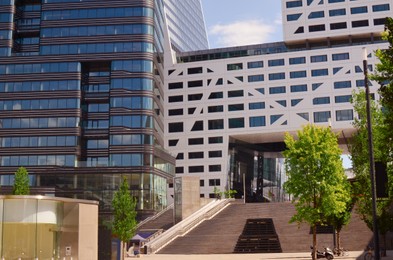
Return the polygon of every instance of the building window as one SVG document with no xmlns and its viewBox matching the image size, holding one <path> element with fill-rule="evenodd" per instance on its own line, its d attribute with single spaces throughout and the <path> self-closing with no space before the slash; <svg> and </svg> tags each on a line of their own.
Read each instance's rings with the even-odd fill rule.
<svg viewBox="0 0 393 260">
<path fill-rule="evenodd" d="M 209 151 L 209 158 L 217 158 L 222 157 L 222 151 L 220 150 L 216 151 Z"/>
<path fill-rule="evenodd" d="M 296 34 L 304 33 L 304 28 L 305 27 L 301 26 L 295 31 L 295 35 Z"/>
<path fill-rule="evenodd" d="M 183 160 L 184 158 L 184 153 L 178 153 L 176 157 L 176 160 Z"/>
<path fill-rule="evenodd" d="M 346 29 L 347 27 L 347 23 L 345 22 L 341 22 L 339 23 L 334 23 L 330 24 L 330 29 L 333 30 Z"/>
<path fill-rule="evenodd" d="M 189 166 L 189 173 L 197 173 L 204 172 L 204 167 L 203 165 L 201 166 Z"/>
<path fill-rule="evenodd" d="M 262 68 L 263 66 L 263 61 L 256 61 L 252 62 L 248 62 L 247 65 L 248 69 L 258 68 Z"/>
<path fill-rule="evenodd" d="M 367 13 L 368 11 L 368 10 L 367 6 L 362 6 L 360 7 L 352 7 L 351 10 L 351 14 L 356 14 Z"/>
<path fill-rule="evenodd" d="M 297 0 L 293 1 L 290 1 L 286 2 L 286 8 L 292 8 L 301 7 L 302 5 L 302 0 Z"/>
<path fill-rule="evenodd" d="M 346 15 L 346 9 L 344 8 L 340 9 L 337 9 L 329 10 L 329 15 L 330 17 L 337 16 L 341 16 Z"/>
<path fill-rule="evenodd" d="M 168 111 L 168 115 L 171 116 L 176 116 L 183 115 L 183 110 L 182 108 L 180 109 L 171 109 Z"/>
<path fill-rule="evenodd" d="M 208 113 L 212 113 L 223 112 L 223 105 L 219 105 L 215 106 L 208 106 Z"/>
<path fill-rule="evenodd" d="M 303 78 L 307 77 L 307 75 L 306 71 L 292 71 L 294 72 L 290 72 L 290 78 Z"/>
<path fill-rule="evenodd" d="M 228 98 L 241 97 L 243 97 L 244 93 L 243 95 L 243 90 L 235 90 L 231 91 L 228 91 Z"/>
<path fill-rule="evenodd" d="M 252 102 L 254 103 L 249 103 L 249 110 L 252 110 L 265 109 L 265 102 Z"/>
<path fill-rule="evenodd" d="M 330 97 L 317 97 L 319 98 L 315 98 L 313 99 L 313 103 L 314 105 L 329 104 L 330 102 Z"/>
<path fill-rule="evenodd" d="M 319 25 L 315 25 L 309 26 L 309 32 L 312 32 L 325 31 L 325 25 L 323 24 Z"/>
<path fill-rule="evenodd" d="M 282 114 L 280 115 L 271 115 L 270 118 L 270 123 L 273 124 L 279 119 L 283 116 Z"/>
<path fill-rule="evenodd" d="M 203 121 L 202 120 L 200 121 L 196 121 L 193 126 L 191 130 L 192 131 L 203 131 L 204 129 L 203 125 Z"/>
<path fill-rule="evenodd" d="M 274 80 L 280 80 L 285 79 L 285 73 L 273 73 L 269 74 L 269 80 L 273 81 Z"/>
<path fill-rule="evenodd" d="M 249 120 L 249 127 L 257 127 L 266 126 L 266 117 L 264 116 L 258 116 L 254 117 L 250 117 Z"/>
<path fill-rule="evenodd" d="M 238 70 L 242 70 L 243 68 L 243 64 L 241 63 L 238 63 L 234 64 L 227 64 L 227 71 Z"/>
<path fill-rule="evenodd" d="M 264 81 L 264 75 L 262 74 L 258 75 L 252 75 L 248 76 L 248 82 L 259 82 Z"/>
<path fill-rule="evenodd" d="M 224 123 L 223 119 L 218 119 L 214 120 L 208 120 L 208 128 L 209 130 L 213 130 L 224 129 Z"/>
<path fill-rule="evenodd" d="M 386 23 L 386 18 L 381 18 L 377 19 L 374 19 L 374 25 L 385 25 Z"/>
<path fill-rule="evenodd" d="M 329 111 L 322 111 L 320 112 L 314 112 L 314 121 L 315 123 L 328 122 L 329 118 L 331 118 L 331 112 Z"/>
<path fill-rule="evenodd" d="M 333 61 L 342 60 L 349 60 L 349 53 L 339 53 L 337 54 L 332 54 L 332 59 Z"/>
<path fill-rule="evenodd" d="M 328 74 L 328 69 L 316 69 L 318 70 L 313 70 L 311 71 L 312 77 L 325 76 L 329 75 Z"/>
<path fill-rule="evenodd" d="M 345 2 L 345 0 L 328 0 L 329 5 L 330 3 L 334 3 Z"/>
<path fill-rule="evenodd" d="M 348 121 L 353 120 L 353 110 L 351 109 L 347 109 L 349 110 L 337 110 L 336 113 L 336 121 Z"/>
<path fill-rule="evenodd" d="M 316 12 L 311 12 L 308 17 L 309 19 L 322 18 L 324 17 L 324 11 L 314 11 Z"/>
<path fill-rule="evenodd" d="M 339 82 L 334 82 L 334 89 L 350 88 L 352 87 L 351 85 L 351 81 L 341 81 Z"/>
<path fill-rule="evenodd" d="M 202 138 L 189 138 L 188 141 L 188 145 L 203 145 L 204 143 L 204 139 Z"/>
<path fill-rule="evenodd" d="M 183 82 L 176 82 L 174 83 L 169 83 L 168 86 L 169 89 L 182 89 L 183 87 Z"/>
<path fill-rule="evenodd" d="M 379 5 L 373 5 L 372 8 L 373 12 L 377 12 L 386 11 L 390 10 L 390 5 L 388 4 L 381 4 Z"/>
<path fill-rule="evenodd" d="M 295 57 L 293 58 L 289 58 L 289 63 L 290 65 L 301 64 L 305 64 L 306 62 L 306 58 L 304 57 Z"/>
<path fill-rule="evenodd" d="M 208 138 L 209 144 L 214 144 L 223 143 L 223 137 L 221 136 L 217 137 L 210 137 Z"/>
<path fill-rule="evenodd" d="M 281 66 L 285 65 L 284 59 L 276 59 L 274 60 L 269 60 L 268 62 L 268 66 L 271 67 L 277 66 Z"/>
<path fill-rule="evenodd" d="M 189 152 L 188 154 L 188 158 L 191 159 L 203 159 L 204 157 L 204 152 Z"/>
<path fill-rule="evenodd" d="M 188 82 L 188 86 L 189 88 L 198 87 L 202 87 L 203 85 L 203 81 L 201 80 L 198 80 L 194 81 L 190 81 Z"/>
<path fill-rule="evenodd" d="M 168 143 L 168 145 L 172 147 L 172 146 L 176 146 L 178 144 L 179 140 L 180 139 L 172 139 L 174 140 L 169 140 Z"/>
<path fill-rule="evenodd" d="M 197 74 L 199 74 L 203 73 L 203 68 L 201 67 L 197 67 L 193 68 L 188 68 L 188 75 Z"/>
<path fill-rule="evenodd" d="M 269 94 L 279 94 L 286 93 L 286 87 L 284 86 L 281 86 L 277 87 L 270 87 L 269 90 Z"/>
<path fill-rule="evenodd" d="M 183 122 L 178 122 L 176 123 L 169 123 L 168 129 L 169 133 L 182 132 L 183 132 Z"/>
<path fill-rule="evenodd" d="M 341 96 L 335 96 L 335 103 L 347 103 L 351 101 L 352 96 L 350 95 L 343 95 Z"/>
<path fill-rule="evenodd" d="M 231 118 L 229 119 L 228 120 L 228 124 L 230 129 L 237 128 L 244 128 L 244 118 Z"/>
<path fill-rule="evenodd" d="M 169 96 L 168 101 L 169 103 L 182 102 L 183 102 L 183 95 L 179 95 L 177 96 Z"/>
<path fill-rule="evenodd" d="M 221 165 L 209 165 L 209 172 L 220 172 L 221 170 Z"/>
<path fill-rule="evenodd" d="M 311 56 L 310 59 L 311 63 L 324 62 L 328 61 L 327 60 L 327 55 L 319 55 L 315 56 Z"/>
<path fill-rule="evenodd" d="M 352 26 L 353 28 L 362 27 L 368 27 L 369 25 L 369 21 L 367 20 L 361 20 L 359 21 L 352 21 Z"/>
<path fill-rule="evenodd" d="M 222 99 L 223 97 L 223 92 L 212 92 L 209 96 L 208 100 L 209 99 Z"/>
<path fill-rule="evenodd" d="M 220 186 L 220 179 L 209 179 L 209 186 Z"/>
<path fill-rule="evenodd" d="M 302 14 L 303 13 L 299 13 L 295 14 L 291 14 L 287 15 L 287 19 L 288 23 L 290 21 L 295 21 L 299 19 Z"/>
<path fill-rule="evenodd" d="M 230 104 L 232 105 L 228 105 L 228 111 L 243 111 L 244 109 L 244 104 Z"/>
<path fill-rule="evenodd" d="M 294 107 L 295 106 L 303 100 L 304 99 L 292 99 L 291 102 L 291 106 Z"/>
<path fill-rule="evenodd" d="M 302 84 L 300 85 L 292 85 L 290 86 L 291 92 L 306 92 L 307 90 L 307 84 Z"/>
<path fill-rule="evenodd" d="M 184 167 L 176 167 L 175 169 L 175 173 L 178 174 L 183 174 L 184 172 Z"/>
<path fill-rule="evenodd" d="M 202 99 L 203 95 L 204 94 L 199 93 L 201 94 L 192 94 L 188 95 L 188 101 L 197 101 Z"/>
</svg>

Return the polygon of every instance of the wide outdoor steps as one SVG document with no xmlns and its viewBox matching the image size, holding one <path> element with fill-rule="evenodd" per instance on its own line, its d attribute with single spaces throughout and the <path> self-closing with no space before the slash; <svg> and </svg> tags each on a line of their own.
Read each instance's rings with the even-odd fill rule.
<svg viewBox="0 0 393 260">
<path fill-rule="evenodd" d="M 144 230 L 161 229 L 166 230 L 173 226 L 174 224 L 174 220 L 173 216 L 174 212 L 172 207 L 171 209 L 169 209 L 160 216 L 147 222 L 137 229 L 140 230 Z"/>
<path fill-rule="evenodd" d="M 245 226 L 241 235 L 240 235 L 234 250 L 234 253 L 278 253 L 282 252 L 278 236 L 275 230 L 274 224 L 272 218 L 259 218 L 257 219 L 247 219 Z"/>
<path fill-rule="evenodd" d="M 246 223 L 247 219 L 264 218 L 272 218 L 281 246 L 283 252 L 308 252 L 312 243 L 312 237 L 309 226 L 305 224 L 289 223 L 290 218 L 295 214 L 295 207 L 290 203 L 254 203 L 242 204 L 239 200 L 231 203 L 217 215 L 211 219 L 203 222 L 184 236 L 176 239 L 158 252 L 158 254 L 224 254 L 233 253 L 238 239 L 241 234 Z M 341 232 L 341 246 L 348 250 L 363 250 L 372 238 L 372 233 L 359 218 L 357 214 L 353 214 L 350 224 L 343 228 Z M 333 234 L 318 234 L 317 238 L 319 249 L 323 249 L 323 246 L 333 247 Z"/>
</svg>

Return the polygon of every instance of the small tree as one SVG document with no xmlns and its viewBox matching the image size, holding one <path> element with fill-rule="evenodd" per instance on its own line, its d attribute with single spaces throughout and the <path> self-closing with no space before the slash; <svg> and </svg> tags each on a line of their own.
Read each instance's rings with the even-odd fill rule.
<svg viewBox="0 0 393 260">
<path fill-rule="evenodd" d="M 346 184 L 347 181 L 342 164 L 341 155 L 342 152 L 338 146 L 337 136 L 331 132 L 330 128 L 324 128 L 311 125 L 307 125 L 300 131 L 298 131 L 298 140 L 295 140 L 288 132 L 285 136 L 285 142 L 287 149 L 284 153 L 285 159 L 285 166 L 288 177 L 288 181 L 284 185 L 285 190 L 294 196 L 294 201 L 297 212 L 291 219 L 291 222 L 305 222 L 310 224 L 313 230 L 313 251 L 312 255 L 314 260 L 316 259 L 316 251 L 317 247 L 316 234 L 316 229 L 317 225 L 326 224 L 329 216 L 333 216 L 338 215 L 346 211 L 347 202 L 350 198 L 350 194 Z"/>
<path fill-rule="evenodd" d="M 17 171 L 15 173 L 13 191 L 13 195 L 28 195 L 30 194 L 29 183 L 29 178 L 27 169 L 23 167 L 19 167 Z"/>
<path fill-rule="evenodd" d="M 136 199 L 131 196 L 129 189 L 128 182 L 125 176 L 118 191 L 114 195 L 112 203 L 114 219 L 112 229 L 114 234 L 120 239 L 121 243 L 121 259 L 124 259 L 124 253 L 126 250 L 125 246 L 128 241 L 135 235 L 137 222 L 136 219 L 137 212 L 136 211 Z"/>
</svg>

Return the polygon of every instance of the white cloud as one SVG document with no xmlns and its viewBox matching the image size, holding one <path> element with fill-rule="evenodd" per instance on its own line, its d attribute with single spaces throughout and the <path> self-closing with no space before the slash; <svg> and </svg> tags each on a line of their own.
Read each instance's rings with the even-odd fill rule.
<svg viewBox="0 0 393 260">
<path fill-rule="evenodd" d="M 211 27 L 209 31 L 210 36 L 215 38 L 216 47 L 223 47 L 238 46 L 254 44 L 259 44 L 269 42 L 270 38 L 275 31 L 275 26 L 271 25 L 272 23 L 268 24 L 261 20 L 245 20 L 241 21 L 236 21 L 232 23 L 226 24 L 218 24 Z"/>
</svg>

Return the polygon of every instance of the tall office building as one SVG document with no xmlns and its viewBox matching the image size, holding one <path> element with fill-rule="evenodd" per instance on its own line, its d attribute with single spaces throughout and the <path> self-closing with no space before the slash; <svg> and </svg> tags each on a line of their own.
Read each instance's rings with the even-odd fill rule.
<svg viewBox="0 0 393 260">
<path fill-rule="evenodd" d="M 353 92 L 364 86 L 364 80 L 362 60 L 362 48 L 367 46 L 370 73 L 377 61 L 374 50 L 386 48 L 387 44 L 381 37 L 386 17 L 393 16 L 391 0 L 360 0 L 356 1 L 344 0 L 282 0 L 282 12 L 284 31 L 284 42 L 179 53 L 177 57 L 178 62 L 166 68 L 165 91 L 168 97 L 165 101 L 165 145 L 176 157 L 176 175 L 200 176 L 201 197 L 214 197 L 214 187 L 221 190 L 234 189 L 238 191 L 237 196 L 243 196 L 243 186 L 246 190 L 245 198 L 249 201 L 278 201 L 289 200 L 282 187 L 286 177 L 283 165 L 284 160 L 281 152 L 285 149 L 283 138 L 285 132 L 296 133 L 303 125 L 311 123 L 324 126 L 331 124 L 332 129 L 340 135 L 340 143 L 345 151 L 347 141 L 354 131 L 352 124 L 355 114 L 350 100 Z M 370 82 L 372 93 L 378 98 L 377 90 L 379 86 L 376 82 Z"/>
<path fill-rule="evenodd" d="M 173 177 L 175 159 L 164 149 L 163 96 L 163 64 L 165 17 L 163 0 L 133 0 L 105 1 L 83 0 L 0 0 L 0 174 L 1 186 L 12 185 L 14 173 L 19 166 L 25 166 L 29 171 L 32 187 L 38 187 L 47 193 L 59 196 L 96 200 L 100 202 L 100 215 L 105 216 L 111 212 L 111 200 L 123 177 L 127 178 L 133 194 L 137 199 L 137 208 L 141 216 L 150 215 L 167 206 L 167 188 Z M 102 252 L 109 249 L 100 245 Z"/>
<path fill-rule="evenodd" d="M 209 48 L 202 7 L 201 0 L 184 0 L 180 1 L 176 0 L 165 0 L 166 15 L 169 32 L 169 36 L 171 40 L 172 49 L 178 52 L 202 50 Z"/>
</svg>

